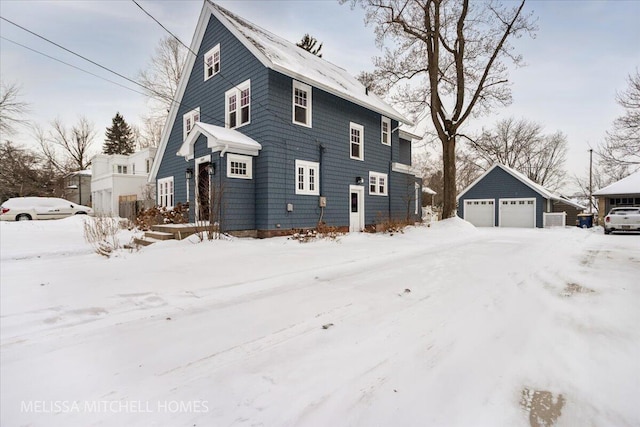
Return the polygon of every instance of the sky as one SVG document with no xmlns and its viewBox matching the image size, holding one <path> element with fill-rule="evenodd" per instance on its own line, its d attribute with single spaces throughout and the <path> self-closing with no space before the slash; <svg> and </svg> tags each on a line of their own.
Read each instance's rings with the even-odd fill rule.
<svg viewBox="0 0 640 427">
<path fill-rule="evenodd" d="M 566 167 L 569 176 L 586 176 L 588 172 L 589 148 L 601 143 L 615 118 L 624 112 L 615 101 L 616 93 L 627 88 L 627 78 L 640 64 L 640 0 L 602 1 L 528 1 L 524 8 L 537 18 L 538 30 L 534 39 L 528 36 L 513 41 L 516 51 L 523 55 L 526 66 L 511 70 L 513 104 L 468 124 L 472 128 L 490 127 L 499 119 L 510 117 L 523 118 L 542 124 L 548 133 L 560 131 L 567 135 L 569 146 Z M 146 100 L 135 85 L 40 39 L 5 21 L 0 21 L 0 78 L 4 84 L 19 84 L 23 101 L 30 107 L 27 119 L 45 126 L 57 117 L 70 127 L 83 115 L 93 123 L 98 133 L 94 148 L 97 153 L 102 147 L 105 131 L 117 111 L 131 124 L 137 124 L 146 112 Z M 169 34 L 130 1 L 69 1 L 0 0 L 0 15 L 71 50 L 134 80 L 139 72 L 146 68 L 158 42 Z M 295 43 L 307 32 L 323 42 L 322 57 L 357 75 L 361 70 L 373 70 L 372 58 L 383 53 L 376 44 L 373 26 L 365 26 L 363 10 L 331 0 L 308 1 L 279 1 L 231 0 L 217 3 L 244 18 Z M 139 0 L 139 4 L 186 44 L 190 44 L 203 1 Z M 101 78 L 83 72 L 13 43 L 18 43 L 95 74 Z M 28 132 L 24 129 L 11 140 L 27 145 L 34 143 Z"/>
</svg>

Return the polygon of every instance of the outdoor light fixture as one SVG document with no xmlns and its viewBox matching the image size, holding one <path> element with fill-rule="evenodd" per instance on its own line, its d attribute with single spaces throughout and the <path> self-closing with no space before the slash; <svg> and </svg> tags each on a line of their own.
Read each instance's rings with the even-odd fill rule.
<svg viewBox="0 0 640 427">
<path fill-rule="evenodd" d="M 210 164 L 207 168 L 209 176 L 211 176 L 215 175 L 215 164 Z"/>
<path fill-rule="evenodd" d="M 357 185 L 362 185 L 364 183 L 364 179 L 361 177 L 356 177 L 356 180 L 355 181 Z"/>
<path fill-rule="evenodd" d="M 185 176 L 187 180 L 191 180 L 193 177 L 193 169 L 191 168 L 187 168 L 186 171 Z"/>
</svg>

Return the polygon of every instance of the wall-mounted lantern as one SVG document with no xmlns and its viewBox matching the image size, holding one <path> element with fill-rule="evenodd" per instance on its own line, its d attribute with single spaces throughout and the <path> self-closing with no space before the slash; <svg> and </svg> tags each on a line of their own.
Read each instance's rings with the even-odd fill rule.
<svg viewBox="0 0 640 427">
<path fill-rule="evenodd" d="M 361 185 L 364 184 L 364 179 L 361 177 L 356 177 L 355 181 L 357 185 Z"/>
<path fill-rule="evenodd" d="M 193 177 L 193 169 L 191 168 L 187 168 L 185 174 L 185 176 L 187 180 L 191 180 Z"/>
<path fill-rule="evenodd" d="M 215 164 L 211 164 L 209 165 L 208 165 L 207 169 L 209 176 L 214 176 L 215 174 Z"/>
</svg>

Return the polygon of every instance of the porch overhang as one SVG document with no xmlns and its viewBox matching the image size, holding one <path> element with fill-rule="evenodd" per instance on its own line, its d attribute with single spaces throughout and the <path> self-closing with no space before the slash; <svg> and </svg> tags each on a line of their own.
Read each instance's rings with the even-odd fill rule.
<svg viewBox="0 0 640 427">
<path fill-rule="evenodd" d="M 228 152 L 238 154 L 257 156 L 262 147 L 260 143 L 234 129 L 229 129 L 200 122 L 196 122 L 193 128 L 184 142 L 176 154 L 183 157 L 187 160 L 193 159 L 195 155 L 194 150 L 195 143 L 200 135 L 204 135 L 207 139 L 207 147 L 211 149 L 211 152 L 221 152 L 221 156 Z"/>
</svg>

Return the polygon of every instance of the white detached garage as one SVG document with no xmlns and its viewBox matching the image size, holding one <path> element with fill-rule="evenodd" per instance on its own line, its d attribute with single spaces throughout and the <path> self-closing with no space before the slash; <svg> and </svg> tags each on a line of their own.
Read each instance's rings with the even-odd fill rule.
<svg viewBox="0 0 640 427">
<path fill-rule="evenodd" d="M 501 164 L 495 164 L 468 187 L 458 195 L 458 215 L 462 218 L 478 227 L 512 227 L 525 228 L 544 227 L 546 214 L 552 214 L 561 219 L 560 225 L 574 225 L 566 223 L 566 215 L 575 215 L 576 210 L 583 211 L 584 207 L 554 193 L 534 182 L 521 173 Z"/>
</svg>

